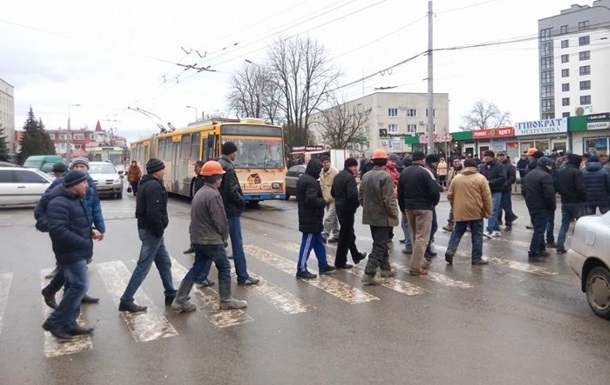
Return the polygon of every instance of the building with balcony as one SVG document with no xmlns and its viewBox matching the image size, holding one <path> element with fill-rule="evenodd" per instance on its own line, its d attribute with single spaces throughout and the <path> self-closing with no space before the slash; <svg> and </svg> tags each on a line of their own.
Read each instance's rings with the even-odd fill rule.
<svg viewBox="0 0 610 385">
<path fill-rule="evenodd" d="M 365 125 L 366 141 L 351 144 L 348 149 L 356 153 L 364 153 L 368 155 L 378 148 L 382 148 L 391 153 L 411 152 L 417 150 L 426 151 L 426 143 L 417 139 L 427 135 L 428 123 L 428 99 L 426 93 L 377 92 L 345 103 L 348 111 L 358 110 L 367 112 L 367 119 Z M 447 136 L 451 142 L 449 131 L 449 98 L 447 93 L 435 93 L 434 98 L 434 126 L 435 138 Z M 316 144 L 327 145 L 323 142 L 321 132 L 323 128 L 321 122 L 324 118 L 322 112 L 312 115 L 309 127 L 316 139 Z"/>
<path fill-rule="evenodd" d="M 607 88 L 610 83 L 610 51 L 606 48 L 610 41 L 610 0 L 596 0 L 592 6 L 574 4 L 569 9 L 561 10 L 559 14 L 538 21 L 539 38 L 540 108 L 540 120 L 552 119 L 593 114 L 610 111 L 610 93 Z"/>
</svg>

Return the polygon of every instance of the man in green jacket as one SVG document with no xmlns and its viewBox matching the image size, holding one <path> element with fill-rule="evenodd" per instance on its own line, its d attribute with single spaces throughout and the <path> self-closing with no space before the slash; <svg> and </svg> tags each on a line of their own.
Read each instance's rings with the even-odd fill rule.
<svg viewBox="0 0 610 385">
<path fill-rule="evenodd" d="M 374 167 L 362 177 L 358 198 L 363 208 L 363 224 L 370 226 L 373 243 L 373 249 L 369 257 L 362 282 L 366 285 L 377 285 L 381 283 L 380 279 L 376 277 L 377 269 L 381 269 L 381 277 L 392 277 L 393 275 L 389 261 L 388 245 L 391 228 L 398 225 L 398 210 L 394 193 L 394 183 L 391 176 L 384 170 L 388 157 L 387 151 L 378 148 L 371 157 Z"/>
</svg>

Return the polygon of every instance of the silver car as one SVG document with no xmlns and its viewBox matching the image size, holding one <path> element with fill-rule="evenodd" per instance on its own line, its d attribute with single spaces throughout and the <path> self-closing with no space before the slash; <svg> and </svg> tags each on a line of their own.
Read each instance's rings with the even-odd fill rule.
<svg viewBox="0 0 610 385">
<path fill-rule="evenodd" d="M 567 254 L 569 265 L 581 279 L 581 289 L 585 294 L 589 305 L 595 314 L 606 319 L 610 319 L 610 212 L 600 216 L 584 216 L 577 221 L 570 249 Z"/>
<path fill-rule="evenodd" d="M 89 162 L 89 173 L 96 185 L 99 196 L 115 197 L 118 199 L 122 199 L 123 193 L 123 188 L 124 180 L 115 167 L 111 162 Z"/>
<path fill-rule="evenodd" d="M 286 174 L 285 181 L 285 187 L 286 185 L 285 194 L 285 199 L 288 200 L 292 196 L 296 196 L 296 185 L 298 180 L 301 175 L 305 173 L 306 165 L 296 165 L 289 168 Z"/>
<path fill-rule="evenodd" d="M 34 206 L 39 201 L 41 196 L 45 192 L 52 182 L 52 178 L 48 175 L 39 170 L 34 169 L 10 166 L 8 167 L 0 166 L 0 207 Z"/>
</svg>

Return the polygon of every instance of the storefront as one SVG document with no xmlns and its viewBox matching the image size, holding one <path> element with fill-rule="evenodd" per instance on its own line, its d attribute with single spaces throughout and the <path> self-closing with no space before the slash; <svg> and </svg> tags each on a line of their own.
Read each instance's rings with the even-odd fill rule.
<svg viewBox="0 0 610 385">
<path fill-rule="evenodd" d="M 568 149 L 568 118 L 560 118 L 556 119 L 552 119 L 524 122 L 515 123 L 515 135 L 518 140 L 518 151 L 517 155 L 533 147 L 547 154 L 554 148 L 561 152 Z"/>
<path fill-rule="evenodd" d="M 604 154 L 609 154 L 610 144 L 610 113 L 602 113 L 598 114 L 575 117 L 569 119 L 569 130 L 571 137 L 572 149 L 575 153 L 580 154 L 586 153 L 599 155 Z"/>
<path fill-rule="evenodd" d="M 514 135 L 514 127 L 499 127 L 499 128 L 476 130 L 457 132 L 452 134 L 453 141 L 452 145 L 454 152 L 462 155 L 482 157 L 483 153 L 489 149 L 495 152 L 502 151 L 506 151 L 511 158 L 515 155 L 518 155 L 518 143 Z"/>
<path fill-rule="evenodd" d="M 434 133 L 435 153 L 443 156 L 447 156 L 444 154 L 450 154 L 452 150 L 451 146 L 452 144 L 452 135 L 448 133 Z M 410 145 L 411 149 L 411 153 L 417 151 L 421 151 L 427 154 L 427 148 L 428 134 L 422 134 L 418 136 L 406 136 L 404 142 L 407 146 Z"/>
</svg>

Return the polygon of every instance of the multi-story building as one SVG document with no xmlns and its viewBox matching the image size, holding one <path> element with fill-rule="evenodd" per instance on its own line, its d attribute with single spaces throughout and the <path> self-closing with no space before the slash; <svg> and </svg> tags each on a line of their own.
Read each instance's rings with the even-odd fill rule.
<svg viewBox="0 0 610 385">
<path fill-rule="evenodd" d="M 14 92 L 14 87 L 0 78 L 0 125 L 4 130 L 4 134 L 7 140 L 7 143 L 9 147 L 9 151 L 13 154 L 15 154 L 15 143 L 14 139 L 15 121 Z"/>
<path fill-rule="evenodd" d="M 355 143 L 350 149 L 354 151 L 368 154 L 378 148 L 382 148 L 391 153 L 410 152 L 417 149 L 425 150 L 427 144 L 415 144 L 419 141 L 406 140 L 425 135 L 428 127 L 428 99 L 426 93 L 375 92 L 375 93 L 347 102 L 347 110 L 367 111 L 367 117 L 365 128 L 367 143 Z M 448 93 L 436 93 L 434 97 L 434 135 L 445 134 L 448 138 L 449 128 Z M 323 142 L 319 131 L 323 129 L 320 122 L 323 117 L 322 113 L 313 114 L 309 127 L 317 140 L 317 144 L 328 144 Z"/>
<path fill-rule="evenodd" d="M 540 119 L 551 119 L 610 111 L 610 93 L 607 88 L 610 83 L 610 51 L 606 48 L 610 41 L 610 0 L 597 0 L 591 5 L 573 5 L 568 9 L 563 10 L 557 15 L 538 20 L 539 38 L 540 107 Z"/>
</svg>

